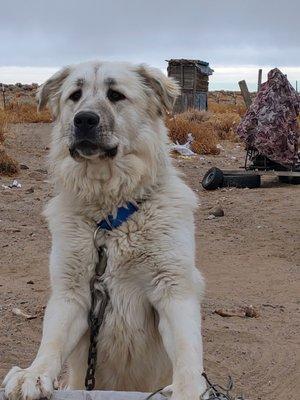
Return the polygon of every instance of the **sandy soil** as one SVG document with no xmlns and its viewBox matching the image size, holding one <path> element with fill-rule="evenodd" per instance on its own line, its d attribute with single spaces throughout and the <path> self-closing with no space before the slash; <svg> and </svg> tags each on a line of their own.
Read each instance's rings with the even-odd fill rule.
<svg viewBox="0 0 300 400">
<path fill-rule="evenodd" d="M 198 263 L 206 279 L 206 293 L 203 305 L 203 329 L 205 353 L 205 367 L 211 379 L 224 384 L 229 374 L 234 378 L 236 395 L 242 393 L 250 400 L 299 399 L 300 388 L 299 313 L 300 299 L 299 295 L 300 239 L 299 221 L 300 203 L 299 199 L 300 187 L 280 184 L 275 179 L 264 181 L 261 189 L 230 189 L 207 192 L 200 187 L 200 180 L 206 170 L 213 165 L 237 167 L 242 163 L 243 155 L 242 148 L 230 143 L 222 143 L 224 149 L 219 156 L 190 159 L 176 159 L 177 166 L 186 173 L 187 180 L 200 197 L 200 205 L 196 216 L 197 226 L 197 253 Z M 41 213 L 43 206 L 51 195 L 51 188 L 47 181 L 45 162 L 50 133 L 50 125 L 36 125 L 14 125 L 7 141 L 8 152 L 30 168 L 22 170 L 17 179 L 23 184 L 21 189 L 3 189 L 1 185 L 11 183 L 9 178 L 0 177 L 0 375 L 1 380 L 12 365 L 28 366 L 36 353 L 41 335 L 43 308 L 49 295 L 48 260 L 50 237 Z M 259 318 L 224 318 L 214 313 L 215 309 L 239 307 L 252 304 L 259 312 Z M 12 307 L 17 307 L 30 314 L 37 315 L 37 319 L 27 320 L 12 313 Z M 226 216 L 207 220 L 210 209 L 220 205 Z"/>
</svg>

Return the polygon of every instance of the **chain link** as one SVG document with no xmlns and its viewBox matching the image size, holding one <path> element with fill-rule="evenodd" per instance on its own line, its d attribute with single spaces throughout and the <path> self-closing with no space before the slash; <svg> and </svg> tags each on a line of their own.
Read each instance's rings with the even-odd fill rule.
<svg viewBox="0 0 300 400">
<path fill-rule="evenodd" d="M 98 251 L 99 260 L 96 266 L 95 273 L 90 283 L 91 299 L 91 305 L 88 318 L 88 321 L 90 329 L 90 342 L 88 356 L 88 366 L 85 379 L 85 384 L 86 390 L 90 391 L 94 389 L 95 385 L 95 371 L 97 364 L 97 348 L 99 331 L 103 322 L 106 308 L 109 301 L 109 295 L 104 280 L 104 274 L 107 264 L 107 252 L 105 247 L 101 246 Z"/>
</svg>

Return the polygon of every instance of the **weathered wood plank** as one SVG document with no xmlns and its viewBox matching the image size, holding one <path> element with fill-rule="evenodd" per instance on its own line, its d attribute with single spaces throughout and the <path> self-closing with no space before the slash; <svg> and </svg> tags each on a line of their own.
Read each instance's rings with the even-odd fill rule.
<svg viewBox="0 0 300 400">
<path fill-rule="evenodd" d="M 129 392 L 104 391 L 95 391 L 68 390 L 64 391 L 55 391 L 51 399 L 52 400 L 145 400 L 148 395 L 147 393 Z M 166 397 L 159 394 L 155 394 L 151 399 L 156 400 L 166 400 Z M 0 400 L 5 400 L 4 391 L 0 389 Z"/>
<path fill-rule="evenodd" d="M 243 81 L 238 82 L 240 87 L 243 98 L 247 108 L 249 108 L 252 103 L 252 101 L 251 96 L 249 91 L 245 80 L 241 80 Z"/>
</svg>

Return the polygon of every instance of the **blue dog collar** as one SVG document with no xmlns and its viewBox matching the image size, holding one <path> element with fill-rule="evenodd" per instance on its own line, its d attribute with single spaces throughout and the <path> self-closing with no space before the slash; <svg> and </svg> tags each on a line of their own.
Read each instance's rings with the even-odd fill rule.
<svg viewBox="0 0 300 400">
<path fill-rule="evenodd" d="M 138 211 L 138 207 L 134 204 L 131 202 L 127 202 L 126 205 L 118 208 L 117 211 L 116 217 L 114 219 L 113 215 L 108 215 L 108 217 L 98 222 L 97 225 L 98 229 L 102 229 L 104 230 L 111 231 L 116 228 L 120 226 L 125 222 L 137 211 Z"/>
</svg>

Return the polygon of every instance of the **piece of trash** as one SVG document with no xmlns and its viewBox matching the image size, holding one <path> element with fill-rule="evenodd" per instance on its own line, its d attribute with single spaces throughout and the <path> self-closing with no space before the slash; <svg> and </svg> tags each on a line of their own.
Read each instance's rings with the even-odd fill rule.
<svg viewBox="0 0 300 400">
<path fill-rule="evenodd" d="M 8 186 L 11 188 L 20 188 L 22 187 L 21 182 L 20 184 L 17 180 L 13 180 L 13 182 Z"/>
<path fill-rule="evenodd" d="M 207 220 L 211 220 L 217 218 L 212 214 L 211 214 L 205 219 Z"/>
<path fill-rule="evenodd" d="M 187 141 L 186 143 L 182 145 L 177 142 L 176 143 L 171 145 L 171 151 L 173 151 L 183 156 L 195 156 L 196 154 L 192 151 L 190 147 L 192 142 L 193 142 L 193 137 L 189 132 Z"/>
<path fill-rule="evenodd" d="M 209 214 L 215 217 L 223 217 L 224 215 L 224 210 L 220 207 L 218 207 L 214 209 L 209 212 Z"/>
<path fill-rule="evenodd" d="M 238 309 L 218 309 L 213 312 L 223 317 L 239 317 L 243 318 L 247 317 L 251 318 L 255 318 L 259 317 L 259 314 L 257 310 L 251 305 L 250 306 L 246 306 Z"/>
<path fill-rule="evenodd" d="M 37 317 L 37 315 L 31 315 L 23 312 L 21 309 L 17 308 L 13 308 L 12 311 L 13 314 L 19 316 L 21 316 L 27 319 L 27 320 L 36 319 Z"/>
</svg>

